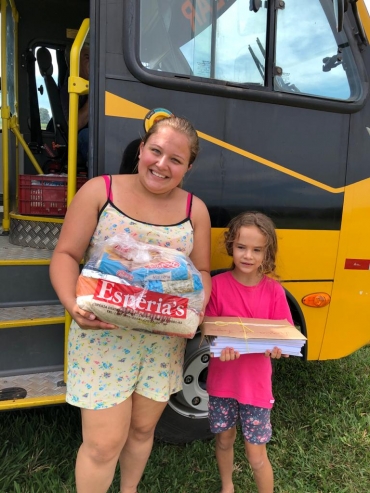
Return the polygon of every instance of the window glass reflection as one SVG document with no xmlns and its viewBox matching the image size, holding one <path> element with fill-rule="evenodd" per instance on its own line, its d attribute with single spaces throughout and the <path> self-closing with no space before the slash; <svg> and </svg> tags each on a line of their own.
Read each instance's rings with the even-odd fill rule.
<svg viewBox="0 0 370 493">
<path fill-rule="evenodd" d="M 276 66 L 281 68 L 283 72 L 281 76 L 276 76 L 274 83 L 276 91 L 291 92 L 342 100 L 348 100 L 358 98 L 360 89 L 356 67 L 344 32 L 336 33 L 332 2 L 328 0 L 312 0 L 305 2 L 298 0 L 290 0 L 285 2 L 285 8 L 278 11 L 277 22 L 276 57 Z"/>
<path fill-rule="evenodd" d="M 140 57 L 142 65 L 148 69 L 239 83 L 264 85 L 267 14 L 267 3 L 263 2 L 258 12 L 250 11 L 250 0 L 146 0 L 141 2 L 140 35 Z"/>
</svg>

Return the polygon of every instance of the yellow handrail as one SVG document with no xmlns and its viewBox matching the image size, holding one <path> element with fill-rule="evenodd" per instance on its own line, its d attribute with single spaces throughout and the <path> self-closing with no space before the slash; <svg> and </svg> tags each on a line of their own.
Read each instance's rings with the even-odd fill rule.
<svg viewBox="0 0 370 493">
<path fill-rule="evenodd" d="M 70 204 L 76 192 L 77 182 L 77 146 L 78 124 L 78 112 L 79 96 L 88 93 L 89 87 L 89 82 L 79 76 L 79 68 L 80 52 L 89 31 L 90 23 L 90 19 L 84 19 L 73 43 L 70 55 L 70 75 L 68 81 L 69 103 L 69 122 L 68 145 L 68 173 L 67 196 L 67 206 Z"/>
<path fill-rule="evenodd" d="M 3 215 L 2 226 L 4 231 L 9 231 L 10 227 L 9 204 L 9 137 L 8 133 L 9 129 L 10 109 L 7 103 L 7 63 L 6 40 L 6 35 L 7 31 L 6 26 L 6 20 L 7 0 L 1 0 L 1 80 L 1 107 L 2 129 L 2 153 L 3 175 Z"/>
<path fill-rule="evenodd" d="M 76 192 L 77 184 L 77 152 L 78 118 L 78 110 L 79 96 L 89 93 L 89 82 L 79 76 L 80 56 L 81 49 L 87 36 L 90 26 L 90 19 L 84 19 L 73 43 L 70 55 L 70 75 L 68 81 L 69 103 L 69 118 L 68 141 L 68 167 L 67 190 L 67 206 L 69 206 Z M 64 381 L 67 382 L 68 335 L 70 325 L 72 321 L 70 314 L 66 310 L 65 315 L 65 341 L 64 350 L 65 354 L 64 377 Z"/>
<path fill-rule="evenodd" d="M 1 11 L 3 14 L 1 17 L 1 80 L 2 84 L 1 97 L 2 139 L 2 156 L 3 178 L 3 216 L 2 227 L 5 232 L 9 231 L 10 227 L 10 204 L 9 181 L 9 131 L 12 131 L 16 137 L 15 149 L 16 171 L 16 179 L 18 183 L 19 169 L 19 143 L 21 144 L 34 167 L 39 174 L 43 174 L 42 170 L 21 134 L 19 130 L 18 117 L 18 65 L 16 62 L 18 59 L 18 13 L 12 0 L 1 0 Z M 14 80 L 15 114 L 11 115 L 11 111 L 8 103 L 8 90 L 7 67 L 8 59 L 6 47 L 7 24 L 6 23 L 7 17 L 6 12 L 8 7 L 11 9 L 14 22 Z"/>
</svg>

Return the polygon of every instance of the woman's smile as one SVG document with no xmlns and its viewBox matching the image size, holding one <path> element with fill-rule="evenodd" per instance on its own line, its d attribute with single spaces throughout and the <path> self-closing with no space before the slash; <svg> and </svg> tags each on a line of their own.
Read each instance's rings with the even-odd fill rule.
<svg viewBox="0 0 370 493">
<path fill-rule="evenodd" d="M 156 171 L 151 169 L 152 170 L 149 170 L 153 175 L 159 178 L 164 179 L 168 177 L 164 175 L 159 173 L 159 172 Z"/>
</svg>

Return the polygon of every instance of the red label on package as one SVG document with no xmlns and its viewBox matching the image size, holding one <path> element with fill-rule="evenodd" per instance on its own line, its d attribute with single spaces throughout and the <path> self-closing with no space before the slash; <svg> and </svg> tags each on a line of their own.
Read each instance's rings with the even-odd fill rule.
<svg viewBox="0 0 370 493">
<path fill-rule="evenodd" d="M 185 319 L 189 299 L 162 293 L 158 293 L 137 287 L 118 284 L 107 280 L 99 279 L 93 297 L 94 300 L 102 301 L 120 308 L 124 311 L 142 313 L 148 315 Z"/>
</svg>

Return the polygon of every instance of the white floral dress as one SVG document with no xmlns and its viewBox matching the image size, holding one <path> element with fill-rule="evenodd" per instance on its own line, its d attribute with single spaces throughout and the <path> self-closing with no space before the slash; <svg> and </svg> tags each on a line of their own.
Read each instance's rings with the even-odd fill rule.
<svg viewBox="0 0 370 493">
<path fill-rule="evenodd" d="M 66 401 L 70 404 L 87 409 L 102 409 L 111 407 L 122 402 L 135 392 L 154 400 L 164 402 L 169 400 L 170 395 L 182 390 L 182 370 L 186 339 L 138 332 L 122 328 L 111 330 L 83 330 L 73 321 L 70 327 L 68 345 L 68 372 Z M 185 219 L 178 224 L 162 226 L 144 223 L 131 218 L 115 207 L 111 193 L 108 176 L 106 178 L 108 200 L 100 212 L 98 223 L 86 255 L 88 260 L 92 248 L 96 242 L 109 238 L 121 232 L 127 232 L 137 240 L 178 250 L 189 256 L 193 246 L 193 229 L 190 217 L 191 211 L 192 195 L 189 194 Z"/>
</svg>

